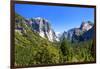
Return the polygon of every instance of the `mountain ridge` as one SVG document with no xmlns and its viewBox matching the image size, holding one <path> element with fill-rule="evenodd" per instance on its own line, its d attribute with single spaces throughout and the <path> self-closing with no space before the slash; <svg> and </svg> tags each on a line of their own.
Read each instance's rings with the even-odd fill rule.
<svg viewBox="0 0 100 69">
<path fill-rule="evenodd" d="M 41 37 L 38 31 L 42 30 L 43 31 L 42 29 L 44 24 L 40 23 L 42 24 L 41 27 L 37 28 L 41 25 L 39 24 L 36 23 L 37 25 L 35 28 L 34 26 L 35 24 L 34 22 L 32 26 L 32 22 L 31 24 L 30 21 L 26 19 L 21 16 L 16 14 L 15 17 L 15 30 L 14 34 L 15 34 L 14 40 L 15 46 L 14 45 L 15 49 L 15 62 L 14 64 L 16 67 L 25 66 L 35 65 L 54 64 L 67 63 L 82 62 L 94 61 L 95 59 L 94 55 L 95 55 L 94 51 L 95 53 L 94 47 L 95 45 L 93 44 L 93 40 L 88 40 L 86 39 L 85 41 L 76 43 L 72 43 L 65 39 L 64 39 L 61 41 L 55 42 L 54 40 L 53 42 L 51 41 L 47 38 L 45 38 Z M 92 27 L 91 29 L 84 33 L 84 38 L 87 38 L 88 31 L 90 33 L 89 37 L 91 34 L 91 32 L 93 33 L 94 31 Z M 46 32 L 48 30 L 47 27 L 48 26 L 44 26 L 47 28 L 44 28 Z M 93 36 L 90 37 L 91 38 Z M 50 28 L 51 30 L 51 27 Z M 66 34 L 66 31 L 65 32 Z"/>
<path fill-rule="evenodd" d="M 56 35 L 54 31 L 51 27 L 49 22 L 48 21 L 48 20 L 43 19 L 45 18 L 38 17 L 36 18 L 32 18 L 28 20 L 29 19 L 24 19 L 23 22 L 24 23 L 31 27 L 31 30 L 38 33 L 41 37 L 46 38 L 50 41 L 52 41 L 52 42 L 57 40 L 57 39 Z M 21 30 L 22 28 L 17 26 L 17 28 L 15 28 Z M 16 23 L 18 23 L 19 22 L 16 18 Z"/>
<path fill-rule="evenodd" d="M 67 32 L 66 31 L 62 35 L 61 37 L 63 38 L 64 37 L 73 42 L 79 42 L 79 41 L 84 41 L 86 38 L 88 36 L 88 37 L 95 33 L 94 32 L 92 33 L 88 36 L 88 32 L 91 28 L 93 30 L 95 29 L 93 28 L 93 23 L 89 21 L 86 22 L 82 22 L 82 23 L 79 28 L 73 28 L 69 30 Z M 87 36 L 84 34 L 87 33 Z M 88 41 L 90 38 L 87 39 Z M 84 36 L 86 36 L 84 37 Z M 91 37 L 92 38 L 92 37 Z"/>
<path fill-rule="evenodd" d="M 89 35 L 86 36 L 85 32 L 89 32 L 87 31 L 89 30 L 93 27 L 93 23 L 90 21 L 85 22 L 85 21 L 82 22 L 79 28 L 74 28 L 67 30 L 69 31 L 64 31 L 62 34 L 58 35 L 56 33 L 52 28 L 52 27 L 49 22 L 50 21 L 44 18 L 40 17 L 33 18 L 27 19 L 26 20 L 23 16 L 22 19 L 19 20 L 22 21 L 24 23 L 25 23 L 26 26 L 30 26 L 29 27 L 32 31 L 37 33 L 43 38 L 45 38 L 52 42 L 56 41 L 60 41 L 61 40 L 65 37 L 66 38 L 70 41 L 73 42 L 77 42 L 86 40 L 87 36 L 90 37 L 93 33 Z M 25 34 L 25 31 L 23 27 L 21 27 L 21 24 L 16 26 L 17 32 L 18 30 L 22 32 L 24 31 Z M 19 21 L 17 20 L 19 19 L 15 19 L 16 24 L 18 24 Z M 21 16 L 17 14 L 16 14 L 16 16 Z M 93 28 L 92 30 L 94 30 Z"/>
</svg>

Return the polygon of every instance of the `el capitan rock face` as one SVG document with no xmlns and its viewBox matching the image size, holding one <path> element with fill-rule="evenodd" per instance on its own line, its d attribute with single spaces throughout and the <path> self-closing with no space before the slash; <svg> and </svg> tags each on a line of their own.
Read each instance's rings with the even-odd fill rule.
<svg viewBox="0 0 100 69">
<path fill-rule="evenodd" d="M 39 17 L 35 18 L 34 18 L 30 20 L 30 23 L 32 27 L 32 30 L 38 33 L 39 33 L 40 36 L 44 38 L 46 38 L 51 41 L 54 42 L 52 41 L 56 41 L 56 37 L 57 38 L 55 33 L 51 27 L 49 21 L 43 18 Z"/>
<path fill-rule="evenodd" d="M 16 21 L 16 25 L 17 24 L 15 29 L 20 32 L 25 31 L 23 27 L 21 25 L 29 26 L 30 27 L 32 31 L 37 32 L 41 37 L 46 38 L 50 41 L 53 41 L 51 42 L 56 41 L 57 41 L 57 39 L 56 35 L 54 31 L 51 27 L 49 21 L 43 18 L 39 17 L 36 18 L 26 19 L 23 18 L 23 19 L 18 18 L 20 19 L 16 19 L 15 23 Z"/>
</svg>

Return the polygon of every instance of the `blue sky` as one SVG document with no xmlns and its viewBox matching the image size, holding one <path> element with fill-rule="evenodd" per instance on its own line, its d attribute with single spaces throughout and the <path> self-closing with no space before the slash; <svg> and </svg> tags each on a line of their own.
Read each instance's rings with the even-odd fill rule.
<svg viewBox="0 0 100 69">
<path fill-rule="evenodd" d="M 84 21 L 89 21 L 87 20 L 94 22 L 94 8 L 86 8 L 80 7 L 82 8 L 78 7 L 71 7 L 57 6 L 53 6 L 39 5 L 22 4 L 15 4 L 15 12 L 26 18 L 27 18 L 42 17 L 47 19 L 50 23 L 55 32 L 61 32 L 66 31 L 72 28 L 79 27 L 83 20 Z"/>
</svg>

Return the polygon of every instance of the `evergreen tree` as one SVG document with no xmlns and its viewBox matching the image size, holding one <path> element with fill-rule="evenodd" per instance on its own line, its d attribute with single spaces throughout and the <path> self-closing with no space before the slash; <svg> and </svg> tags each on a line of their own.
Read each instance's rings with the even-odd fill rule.
<svg viewBox="0 0 100 69">
<path fill-rule="evenodd" d="M 62 53 L 64 56 L 67 55 L 68 51 L 67 46 L 67 39 L 64 37 L 61 43 L 60 50 L 61 48 Z"/>
</svg>

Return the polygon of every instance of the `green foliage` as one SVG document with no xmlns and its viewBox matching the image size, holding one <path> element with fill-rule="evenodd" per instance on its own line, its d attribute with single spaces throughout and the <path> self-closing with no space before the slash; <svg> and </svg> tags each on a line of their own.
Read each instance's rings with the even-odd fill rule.
<svg viewBox="0 0 100 69">
<path fill-rule="evenodd" d="M 94 58 L 92 56 L 91 51 L 92 53 L 91 49 L 93 41 L 91 40 L 87 40 L 89 41 L 86 41 L 78 43 L 73 43 L 73 44 L 67 41 L 66 42 L 66 43 L 63 44 L 67 45 L 63 47 L 61 43 L 61 45 L 63 48 L 64 50 L 65 48 L 65 53 L 67 50 L 67 52 L 66 56 L 64 53 L 63 56 L 64 57 L 63 60 L 64 63 L 73 62 L 81 62 L 94 61 Z M 61 47 L 62 53 L 64 52 Z M 64 39 L 64 43 L 65 41 Z M 63 42 L 63 41 L 62 41 L 62 42 Z"/>
<path fill-rule="evenodd" d="M 29 25 L 28 25 L 22 21 L 24 18 L 20 16 L 17 13 L 16 15 L 16 19 L 20 20 L 19 21 L 19 23 L 16 23 L 15 21 L 15 27 L 17 27 L 18 26 L 23 28 L 24 29 L 23 32 L 19 32 L 21 31 L 15 29 L 15 65 L 18 66 L 27 66 L 37 64 L 53 64 L 66 63 L 81 62 L 94 61 L 95 58 L 91 55 L 93 54 L 91 48 L 92 50 L 92 46 L 93 42 L 94 41 L 90 40 L 78 43 L 72 43 L 68 41 L 68 40 L 64 38 L 61 42 L 51 42 L 46 39 L 43 38 L 39 36 L 39 34 L 33 31 L 32 30 L 31 26 Z"/>
<path fill-rule="evenodd" d="M 24 36 L 19 34 L 19 33 L 16 32 L 15 34 L 16 38 L 15 39 L 15 54 L 16 58 L 15 56 L 15 61 L 17 65 L 23 65 L 38 64 L 54 64 L 59 63 L 60 58 L 59 57 L 59 51 L 57 47 L 56 46 L 52 46 L 53 44 L 48 41 L 44 39 L 42 41 L 42 38 L 37 36 L 38 35 L 34 35 L 34 37 L 37 37 L 32 39 L 32 40 L 26 38 L 29 36 Z"/>
<path fill-rule="evenodd" d="M 66 38 L 62 38 L 64 39 L 62 40 L 60 48 L 63 54 L 63 55 L 67 55 L 68 51 L 68 46 L 67 39 Z"/>
</svg>

